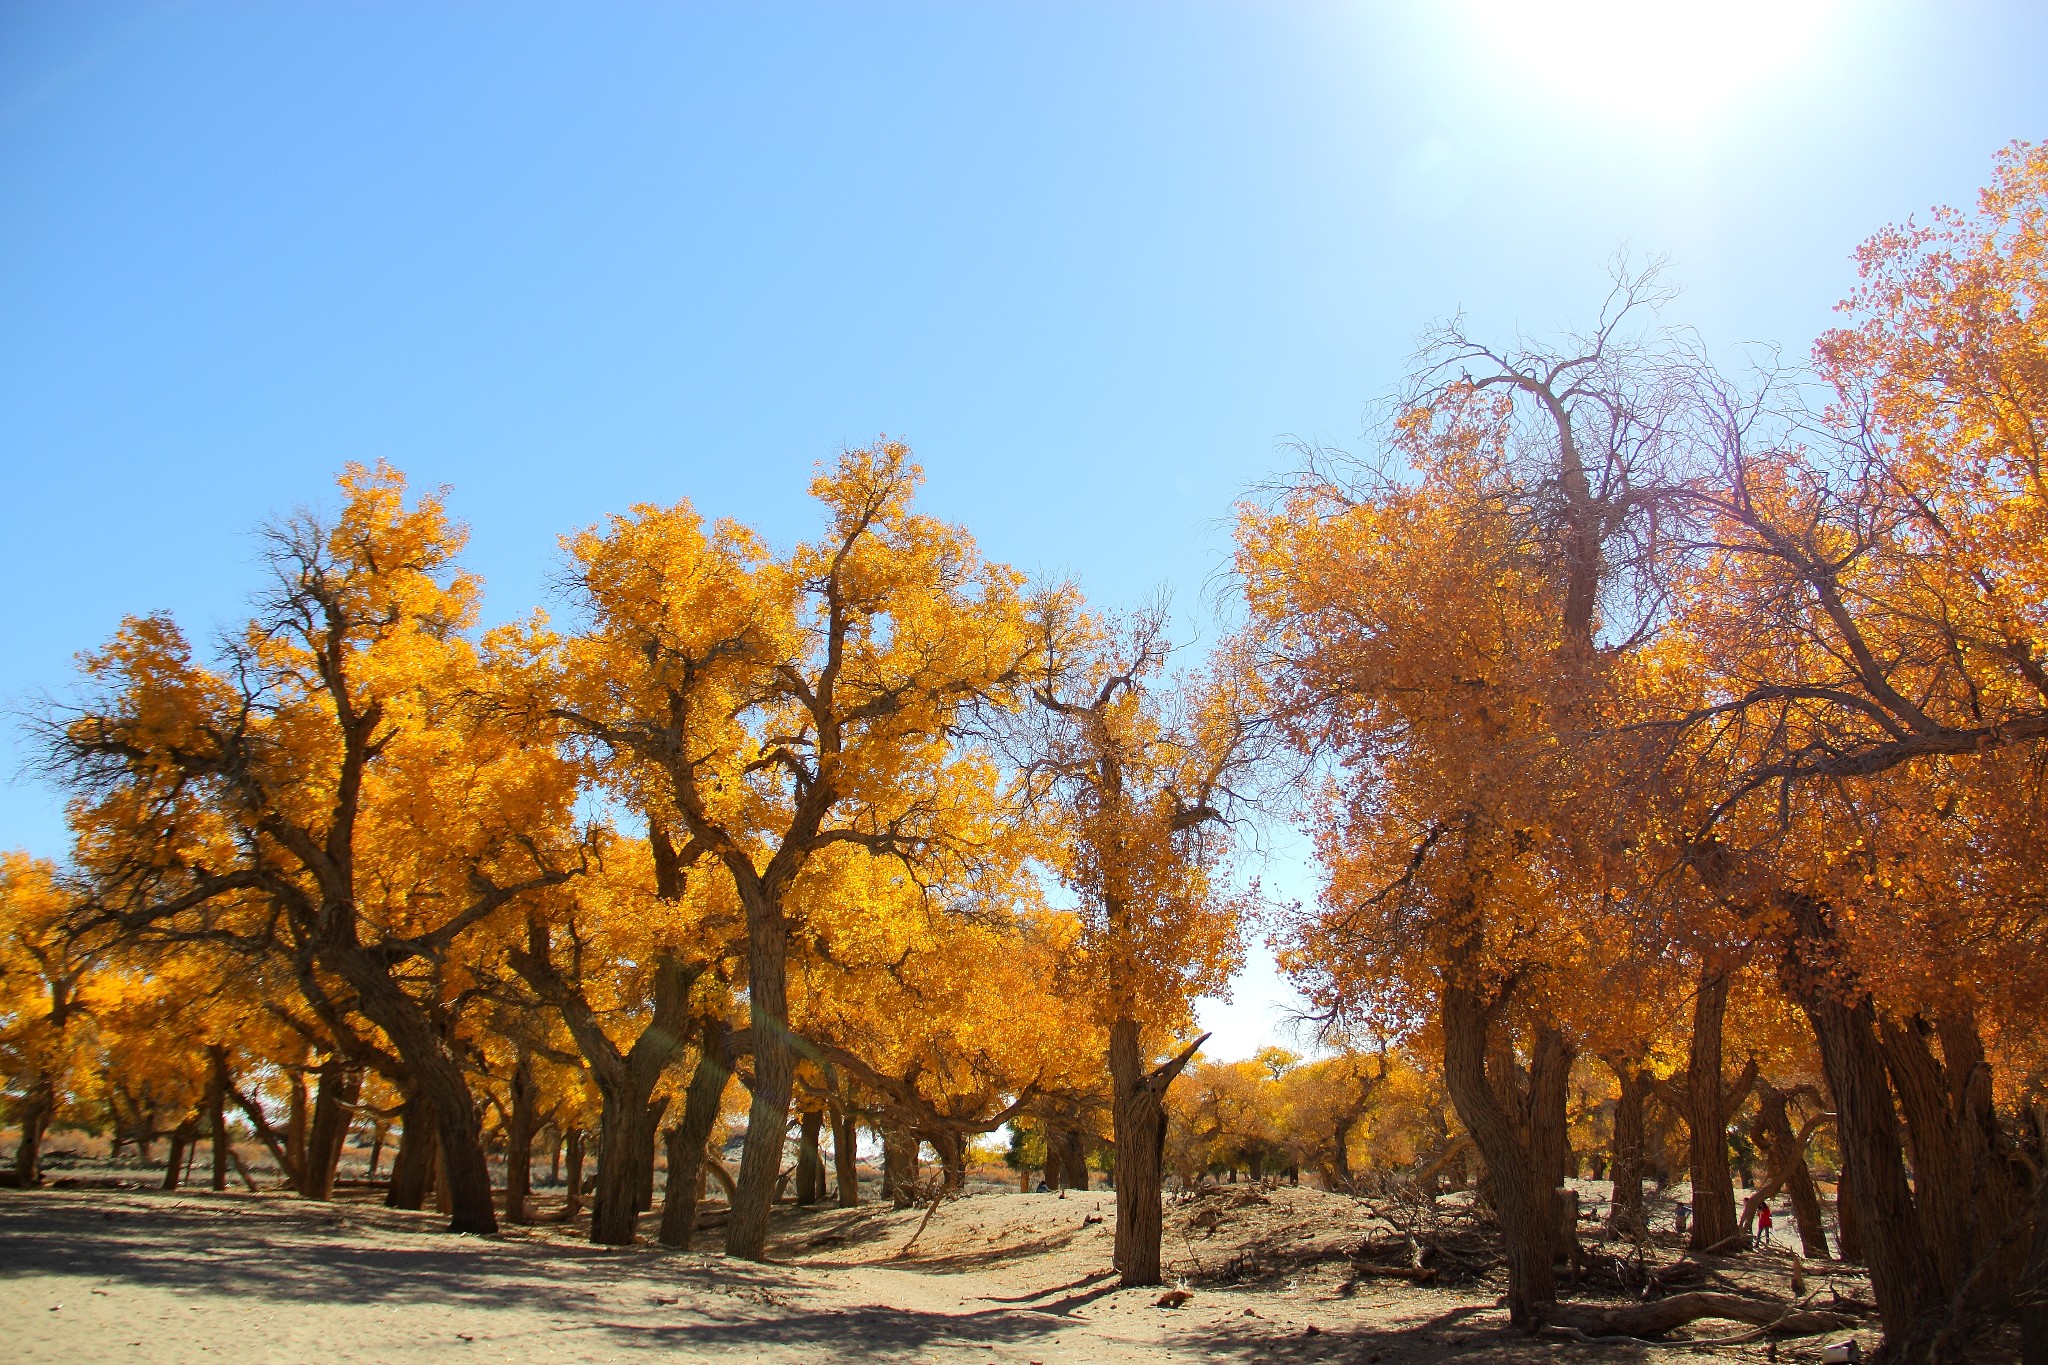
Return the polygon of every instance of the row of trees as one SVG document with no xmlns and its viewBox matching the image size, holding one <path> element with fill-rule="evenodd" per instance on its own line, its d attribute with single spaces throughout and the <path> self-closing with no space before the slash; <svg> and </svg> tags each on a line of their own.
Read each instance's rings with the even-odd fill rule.
<svg viewBox="0 0 2048 1365">
<path fill-rule="evenodd" d="M 391 1199 L 416 1208 L 438 1181 L 458 1232 L 493 1232 L 498 1218 L 484 1146 L 490 1116 L 514 1161 L 505 1207 L 517 1218 L 535 1125 L 596 1109 L 595 1240 L 630 1242 L 650 1181 L 656 1132 L 668 1117 L 669 1182 L 689 1205 L 730 1078 L 746 1091 L 745 1145 L 725 1233 L 728 1252 L 761 1256 L 795 1118 L 809 1175 L 828 1115 L 847 1160 L 860 1119 L 885 1133 L 889 1163 L 928 1140 L 955 1181 L 965 1140 L 1024 1112 L 1109 1107 L 1126 1195 L 1117 1262 L 1133 1283 L 1157 1279 L 1160 1095 L 1189 1054 L 1190 1000 L 1225 983 L 1238 956 L 1239 899 L 1219 877 L 1231 791 L 1251 736 L 1228 680 L 1169 673 L 1163 611 L 1118 620 L 1090 613 L 1071 585 L 1036 588 L 912 505 L 920 476 L 900 444 L 849 452 L 814 483 L 824 534 L 779 556 L 741 525 L 705 522 L 688 504 L 639 508 L 565 542 L 571 629 L 535 617 L 480 630 L 481 585 L 456 563 L 463 537 L 437 494 L 409 501 L 396 471 L 350 469 L 333 520 L 302 513 L 265 532 L 268 578 L 249 621 L 202 658 L 168 617 L 135 618 L 84 663 L 82 688 L 36 721 L 51 773 L 68 785 L 76 843 L 71 869 L 9 864 L 6 1044 L 23 1130 L 21 1175 L 34 1179 L 38 1134 L 101 1046 L 110 1088 L 149 1087 L 151 1132 L 231 1100 L 266 1132 L 260 1097 L 237 1092 L 231 1058 L 278 1088 L 312 1077 L 314 1115 L 360 1105 L 365 1074 L 390 1089 L 400 1134 Z M 279 1158 L 303 1193 L 325 1195 L 340 1141 L 325 1128 L 305 1163 Z M 150 1013 L 147 1055 L 126 1056 L 106 999 Z"/>
<path fill-rule="evenodd" d="M 1559 346 L 1488 347 L 1454 323 L 1431 337 L 1379 463 L 1322 456 L 1239 521 L 1239 562 L 1270 713 L 1321 781 L 1314 824 L 1329 889 L 1287 928 L 1284 961 L 1332 1022 L 1371 1021 L 1441 1058 L 1443 1084 L 1487 1167 L 1486 1188 L 1506 1236 L 1515 1321 L 1554 1320 L 1568 1089 L 1574 1058 L 1602 1058 L 1630 1109 L 1661 1084 L 1686 1120 L 1700 1247 L 1737 1231 L 1725 1132 L 1762 1072 L 1780 1095 L 1814 1052 L 1887 1339 L 1909 1359 L 1951 1355 L 1981 1315 L 2026 1312 L 2032 1352 L 2048 1352 L 2042 1127 L 2048 681 L 2048 149 L 2014 146 L 1978 210 L 1880 234 L 1861 249 L 1862 285 L 1819 345 L 1814 376 L 1720 373 L 1685 335 L 1645 325 L 1661 296 L 1654 272 L 1623 277 L 1596 328 Z M 1731 1050 L 1731 999 L 1745 1037 Z"/>
<path fill-rule="evenodd" d="M 1228 873 L 1253 790 L 1301 793 L 1327 890 L 1273 922 L 1283 962 L 1333 1032 L 1387 1038 L 1397 1071 L 1329 1077 L 1326 1092 L 1428 1081 L 1446 1095 L 1506 1239 L 1515 1321 L 1558 1321 L 1555 1265 L 1579 1252 L 1562 1208 L 1575 1070 L 1611 1073 L 1618 1212 L 1636 1216 L 1649 1097 L 1686 1125 L 1700 1247 L 1736 1233 L 1727 1131 L 1747 1123 L 1786 1182 L 1816 1124 L 1828 1122 L 1886 1331 L 1905 1353 L 1944 1356 L 1982 1315 L 2020 1312 L 2047 1351 L 2040 1089 L 2048 707 L 2048 151 L 2014 146 L 1980 205 L 1866 243 L 1862 284 L 1807 375 L 1721 372 L 1685 334 L 1656 328 L 1657 272 L 1623 276 L 1594 329 L 1557 346 L 1488 347 L 1455 322 L 1433 335 L 1371 458 L 1312 451 L 1296 475 L 1239 508 L 1235 574 L 1244 616 L 1199 669 L 1173 671 L 1163 607 L 1117 617 L 981 558 L 966 533 L 914 510 L 918 473 L 897 444 L 848 453 L 812 485 L 824 529 L 788 552 L 684 505 L 639 508 L 565 541 L 566 625 L 538 616 L 488 630 L 440 496 L 408 501 L 394 471 L 350 470 L 340 515 L 274 526 L 253 617 L 201 659 L 168 618 L 135 618 L 87 661 L 81 691 L 37 721 L 50 772 L 69 788 L 77 848 L 65 875 L 10 864 L 8 985 L 11 1074 L 31 1133 L 68 1083 L 63 1044 L 99 973 L 164 1016 L 151 1038 L 196 1060 L 236 1046 L 348 1103 L 371 1073 L 403 1112 L 395 1194 L 442 1170 L 458 1231 L 495 1227 L 478 1099 L 504 1111 L 513 1146 L 578 1084 L 596 1093 L 599 1180 L 593 1236 L 628 1240 L 665 1115 L 672 1181 L 689 1190 L 731 1076 L 748 1106 L 727 1250 L 761 1256 L 794 1114 L 804 1169 L 822 1124 L 874 1123 L 894 1170 L 918 1134 L 955 1170 L 964 1138 L 1028 1116 L 1063 1154 L 1106 1112 L 1118 1179 L 1117 1265 L 1128 1284 L 1156 1281 L 1169 1088 L 1195 1052 L 1189 1001 L 1228 982 L 1254 895 Z M 1335 1137 L 1325 1159 L 1340 1180 L 1353 1150 Z"/>
</svg>

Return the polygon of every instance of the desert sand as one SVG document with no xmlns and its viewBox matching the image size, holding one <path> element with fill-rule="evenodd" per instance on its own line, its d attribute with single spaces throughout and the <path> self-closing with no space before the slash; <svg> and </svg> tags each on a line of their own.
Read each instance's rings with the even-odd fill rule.
<svg viewBox="0 0 2048 1365">
<path fill-rule="evenodd" d="M 1451 1289 L 1359 1276 L 1347 1255 L 1374 1226 L 1359 1202 L 1305 1189 L 1231 1188 L 1169 1208 L 1166 1249 L 1172 1274 L 1190 1292 L 1180 1307 L 1158 1307 L 1162 1290 L 1119 1290 L 1108 1270 L 1114 1193 L 1026 1194 L 986 1190 L 944 1203 L 905 1257 L 923 1211 L 876 1207 L 786 1211 L 768 1265 L 735 1262 L 715 1253 L 591 1248 L 563 1224 L 511 1229 L 494 1239 L 445 1235 L 436 1214 L 395 1212 L 367 1202 L 318 1205 L 276 1196 L 72 1188 L 0 1193 L 0 1358 L 16 1362 L 592 1362 L 668 1360 L 1024 1362 L 1265 1361 L 1425 1362 L 1818 1359 L 1819 1340 L 1728 1347 L 1598 1346 L 1535 1340 L 1511 1330 L 1486 1280 Z"/>
</svg>

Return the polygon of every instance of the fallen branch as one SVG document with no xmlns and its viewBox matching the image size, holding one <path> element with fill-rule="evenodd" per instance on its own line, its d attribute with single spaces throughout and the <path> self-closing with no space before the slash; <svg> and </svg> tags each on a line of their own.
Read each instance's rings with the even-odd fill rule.
<svg viewBox="0 0 2048 1365">
<path fill-rule="evenodd" d="M 921 1236 L 936 1210 L 946 1197 L 947 1189 L 943 1179 L 938 1182 L 938 1189 L 913 1235 L 896 1254 L 895 1259 L 904 1259 L 908 1257 L 912 1248 Z"/>
<path fill-rule="evenodd" d="M 1611 1308 L 1576 1305 L 1558 1306 L 1553 1315 L 1553 1323 L 1598 1338 L 1634 1339 L 1660 1337 L 1679 1327 L 1703 1318 L 1715 1318 L 1754 1324 L 1764 1332 L 1782 1335 L 1809 1335 L 1855 1326 L 1857 1320 L 1841 1313 L 1807 1310 L 1799 1305 L 1712 1292 L 1689 1292 L 1648 1303 Z"/>
</svg>

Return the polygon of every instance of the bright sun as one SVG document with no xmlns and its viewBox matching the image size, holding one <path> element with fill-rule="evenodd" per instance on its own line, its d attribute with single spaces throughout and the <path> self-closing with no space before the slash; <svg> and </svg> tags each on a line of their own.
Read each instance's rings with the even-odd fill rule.
<svg viewBox="0 0 2048 1365">
<path fill-rule="evenodd" d="M 1692 125 L 1725 110 L 1762 78 L 1814 56 L 1814 39 L 1835 3 L 1826 0 L 1467 0 L 1467 16 L 1506 67 L 1548 92 L 1569 101 L 1666 124 Z"/>
</svg>

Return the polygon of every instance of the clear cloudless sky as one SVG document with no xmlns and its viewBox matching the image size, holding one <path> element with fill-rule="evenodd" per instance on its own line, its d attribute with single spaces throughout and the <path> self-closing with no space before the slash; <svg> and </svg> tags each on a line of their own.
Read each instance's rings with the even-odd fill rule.
<svg viewBox="0 0 2048 1365">
<path fill-rule="evenodd" d="M 156 3 L 3 0 L 0 37 L 0 698 L 17 707 L 68 686 L 75 653 L 105 639 L 125 613 L 171 609 L 198 640 L 235 621 L 255 577 L 252 527 L 274 513 L 325 500 L 343 463 L 389 459 L 421 486 L 450 485 L 496 618 L 548 604 L 559 535 L 638 502 L 684 498 L 790 543 L 815 525 L 802 489 L 816 462 L 883 433 L 909 439 L 928 472 L 927 506 L 970 527 L 988 553 L 1032 571 L 1070 573 L 1111 604 L 1170 588 L 1192 638 L 1228 546 L 1232 500 L 1288 463 L 1293 438 L 1359 445 L 1366 405 L 1396 387 L 1418 331 L 1458 308 L 1483 332 L 1545 334 L 1592 314 L 1616 249 L 1670 256 L 1685 293 L 1670 313 L 1718 347 L 1765 340 L 1800 358 L 1853 280 L 1852 247 L 1883 224 L 1973 197 L 2001 144 L 2048 135 L 2048 4 L 1831 0 L 1448 0 L 1427 4 L 862 4 Z M 18 772 L 29 753 L 11 723 L 1 739 L 0 844 L 63 854 L 60 796 Z M 1229 1002 L 1205 1007 L 1220 1055 L 1243 1055 L 1279 1031 L 1290 996 L 1259 953 Z M 1264 879 L 1280 895 L 1315 894 L 1300 840 L 1277 834 Z"/>
</svg>

